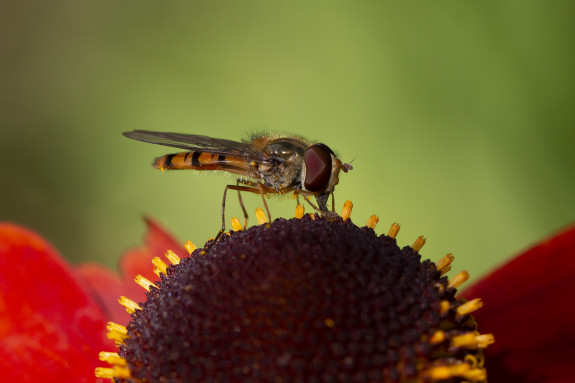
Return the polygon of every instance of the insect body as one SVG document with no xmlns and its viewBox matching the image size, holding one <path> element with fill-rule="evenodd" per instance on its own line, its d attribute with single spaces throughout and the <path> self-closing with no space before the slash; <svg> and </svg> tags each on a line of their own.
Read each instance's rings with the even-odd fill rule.
<svg viewBox="0 0 575 383">
<path fill-rule="evenodd" d="M 126 137 L 145 142 L 183 149 L 187 152 L 166 155 L 155 159 L 153 166 L 163 170 L 191 169 L 196 170 L 223 170 L 240 176 L 236 185 L 226 185 L 222 207 L 222 233 L 225 228 L 225 197 L 228 189 L 257 193 L 261 195 L 293 192 L 304 197 L 314 208 L 322 212 L 327 212 L 327 201 L 339 181 L 339 172 L 351 170 L 353 166 L 341 162 L 330 148 L 320 143 L 312 144 L 300 138 L 286 137 L 257 136 L 250 141 L 239 142 L 196 135 L 135 130 L 123 133 Z M 316 197 L 318 208 L 309 201 L 308 196 Z M 247 214 L 242 203 L 242 207 L 247 222 Z M 267 203 L 263 200 L 267 210 Z"/>
</svg>

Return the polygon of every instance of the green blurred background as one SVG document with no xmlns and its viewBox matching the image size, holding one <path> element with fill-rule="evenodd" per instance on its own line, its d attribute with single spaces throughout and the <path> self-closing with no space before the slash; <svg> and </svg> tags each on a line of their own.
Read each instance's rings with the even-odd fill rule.
<svg viewBox="0 0 575 383">
<path fill-rule="evenodd" d="M 151 168 L 151 159 L 174 150 L 125 139 L 120 132 L 139 129 L 202 134 L 232 139 L 243 139 L 253 130 L 294 133 L 325 142 L 356 168 L 343 176 L 335 194 L 339 210 L 345 198 L 354 200 L 353 220 L 362 225 L 374 212 L 381 217 L 376 231 L 383 234 L 395 220 L 403 225 L 398 241 L 406 246 L 422 233 L 429 239 L 421 254 L 436 261 L 448 251 L 456 255 L 455 270 L 468 269 L 475 278 L 518 251 L 574 221 L 575 109 L 574 2 L 476 1 L 413 2 L 289 1 L 64 1 L 3 1 L 0 7 L 1 74 L 0 95 L 0 219 L 18 222 L 41 232 L 72 262 L 98 261 L 113 266 L 124 249 L 139 244 L 145 229 L 141 215 L 154 217 L 179 237 L 200 244 L 218 232 L 223 185 L 235 181 L 233 177 L 189 172 L 162 173 Z M 277 197 L 270 202 L 273 217 L 292 215 L 296 203 Z M 229 196 L 228 216 L 241 215 L 235 195 Z M 261 205 L 258 195 L 244 197 L 250 211 Z"/>
</svg>

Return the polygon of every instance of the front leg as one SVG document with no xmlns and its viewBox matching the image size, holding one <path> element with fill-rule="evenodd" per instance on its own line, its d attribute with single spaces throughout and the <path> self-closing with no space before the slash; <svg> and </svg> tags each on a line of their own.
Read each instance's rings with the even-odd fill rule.
<svg viewBox="0 0 575 383">
<path fill-rule="evenodd" d="M 268 221 L 270 222 L 272 221 L 270 212 L 264 195 L 268 193 L 275 193 L 275 190 L 266 186 L 259 182 L 255 182 L 247 180 L 244 180 L 238 179 L 238 184 L 241 183 L 247 185 L 248 185 L 254 189 L 258 190 L 263 202 L 268 217 Z M 244 214 L 246 214 L 246 219 L 245 223 L 247 227 L 247 214 L 245 208 L 244 210 Z"/>
<path fill-rule="evenodd" d="M 244 224 L 243 226 L 244 230 L 247 229 L 248 221 L 248 214 L 246 209 L 244 205 L 240 190 L 238 190 L 238 196 L 239 202 L 243 212 L 244 216 Z M 237 179 L 236 186 L 240 187 L 239 186 L 242 181 L 239 179 Z"/>
<path fill-rule="evenodd" d="M 221 230 L 219 231 L 214 240 L 214 244 L 218 240 L 225 231 L 225 210 L 226 198 L 228 189 L 237 190 L 239 193 L 243 191 L 257 194 L 261 194 L 263 199 L 262 189 L 250 186 L 231 185 L 227 185 L 224 191 L 221 210 L 222 222 Z M 246 223 L 247 221 L 247 211 L 246 211 L 240 196 L 241 205 L 244 212 L 245 218 Z M 243 181 L 238 180 L 238 184 Z M 266 205 L 265 205 L 267 210 L 267 203 Z M 268 217 L 269 215 L 269 209 L 268 211 Z"/>
<path fill-rule="evenodd" d="M 314 204 L 309 198 L 308 195 L 315 195 L 303 190 L 297 190 L 294 192 L 297 196 L 301 195 L 313 209 L 317 211 L 320 215 L 329 219 L 334 219 L 339 215 L 335 211 L 335 204 L 333 199 L 333 193 L 326 193 L 320 196 L 316 196 L 316 199 L 318 202 L 319 207 Z M 332 195 L 332 211 L 327 210 L 327 201 L 330 194 Z"/>
</svg>

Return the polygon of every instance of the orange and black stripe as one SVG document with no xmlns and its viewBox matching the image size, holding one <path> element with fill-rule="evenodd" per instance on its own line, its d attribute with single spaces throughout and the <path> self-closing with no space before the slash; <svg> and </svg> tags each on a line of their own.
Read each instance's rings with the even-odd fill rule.
<svg viewBox="0 0 575 383">
<path fill-rule="evenodd" d="M 243 175 L 248 175 L 247 173 L 253 171 L 253 168 L 245 157 L 212 153 L 208 153 L 200 151 L 190 151 L 166 155 L 155 159 L 153 166 L 158 169 L 167 170 L 181 170 L 185 169 L 200 170 L 220 170 L 227 171 Z"/>
</svg>

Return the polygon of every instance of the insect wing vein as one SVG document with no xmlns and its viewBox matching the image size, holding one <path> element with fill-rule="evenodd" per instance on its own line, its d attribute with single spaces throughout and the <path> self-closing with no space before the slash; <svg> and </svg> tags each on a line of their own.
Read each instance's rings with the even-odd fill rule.
<svg viewBox="0 0 575 383">
<path fill-rule="evenodd" d="M 199 151 L 209 153 L 226 154 L 248 158 L 257 162 L 265 162 L 267 158 L 260 152 L 251 148 L 250 143 L 240 142 L 224 139 L 220 139 L 199 135 L 148 131 L 142 130 L 136 130 L 129 132 L 124 132 L 123 135 L 134 140 L 192 151 Z"/>
</svg>

